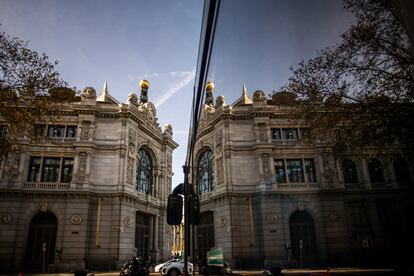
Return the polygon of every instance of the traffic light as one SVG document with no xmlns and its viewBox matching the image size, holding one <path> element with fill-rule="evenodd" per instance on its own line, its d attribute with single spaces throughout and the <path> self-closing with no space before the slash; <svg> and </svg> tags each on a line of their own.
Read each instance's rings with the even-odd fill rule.
<svg viewBox="0 0 414 276">
<path fill-rule="evenodd" d="M 183 204 L 183 200 L 181 196 L 177 194 L 170 194 L 168 198 L 167 211 L 167 223 L 170 225 L 180 225 L 182 221 Z"/>
<path fill-rule="evenodd" d="M 189 200 L 188 211 L 189 209 L 189 223 L 193 225 L 198 225 L 199 223 L 199 217 L 200 209 L 199 198 L 197 194 L 190 194 L 188 198 Z"/>
</svg>

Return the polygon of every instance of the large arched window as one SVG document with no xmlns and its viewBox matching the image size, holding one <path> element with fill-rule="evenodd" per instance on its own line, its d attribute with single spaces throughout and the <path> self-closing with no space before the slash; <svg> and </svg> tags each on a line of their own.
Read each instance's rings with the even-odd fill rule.
<svg viewBox="0 0 414 276">
<path fill-rule="evenodd" d="M 355 163 L 351 160 L 349 159 L 345 159 L 342 164 L 342 168 L 344 180 L 345 183 L 358 183 L 358 179 L 357 170 Z"/>
<path fill-rule="evenodd" d="M 198 161 L 197 166 L 198 169 L 197 176 L 198 191 L 200 194 L 207 193 L 213 190 L 214 173 L 213 154 L 211 150 L 206 150 L 208 151 L 203 152 Z"/>
<path fill-rule="evenodd" d="M 139 192 L 146 194 L 151 194 L 152 186 L 152 176 L 153 172 L 152 161 L 149 153 L 144 149 L 140 149 L 138 152 L 137 168 L 136 175 L 136 190 Z"/>
<path fill-rule="evenodd" d="M 371 183 L 380 183 L 384 182 L 383 170 L 381 162 L 377 159 L 370 159 L 368 162 L 368 169 Z"/>
<path fill-rule="evenodd" d="M 406 160 L 402 158 L 396 158 L 394 161 L 394 169 L 396 178 L 398 182 L 405 182 L 410 180 L 409 168 L 408 167 Z"/>
</svg>

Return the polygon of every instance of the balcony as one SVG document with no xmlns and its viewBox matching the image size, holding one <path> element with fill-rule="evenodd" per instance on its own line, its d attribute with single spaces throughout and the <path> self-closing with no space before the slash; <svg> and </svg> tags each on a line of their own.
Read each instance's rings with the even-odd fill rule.
<svg viewBox="0 0 414 276">
<path fill-rule="evenodd" d="M 279 192 L 284 191 L 288 192 L 297 191 L 303 192 L 304 191 L 315 191 L 320 189 L 320 184 L 316 182 L 317 183 L 307 183 L 303 182 L 299 183 L 278 183 L 274 181 L 270 182 L 265 182 L 260 184 L 257 188 L 258 190 L 275 191 Z"/>
<path fill-rule="evenodd" d="M 23 185 L 23 189 L 34 190 L 66 190 L 70 189 L 70 185 L 71 183 L 48 182 L 25 182 Z"/>
<path fill-rule="evenodd" d="M 55 144 L 62 144 L 67 143 L 71 144 L 76 141 L 76 137 L 45 137 L 45 142 L 49 142 Z"/>
</svg>

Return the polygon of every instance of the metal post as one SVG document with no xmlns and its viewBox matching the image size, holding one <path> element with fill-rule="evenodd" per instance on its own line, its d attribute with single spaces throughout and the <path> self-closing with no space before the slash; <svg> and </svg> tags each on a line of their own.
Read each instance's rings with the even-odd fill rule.
<svg viewBox="0 0 414 276">
<path fill-rule="evenodd" d="M 188 273 L 188 250 L 190 247 L 190 229 L 188 215 L 189 215 L 188 200 L 189 188 L 188 177 L 189 171 L 187 166 L 183 166 L 184 178 L 184 276 L 189 276 Z"/>
<path fill-rule="evenodd" d="M 45 256 L 46 248 L 46 244 L 47 243 L 43 242 L 42 247 L 42 260 L 43 258 L 42 267 L 42 272 L 45 273 Z"/>
<path fill-rule="evenodd" d="M 302 251 L 303 244 L 302 240 L 299 240 L 299 244 L 300 256 L 300 266 L 302 269 L 302 264 L 303 250 Z"/>
</svg>

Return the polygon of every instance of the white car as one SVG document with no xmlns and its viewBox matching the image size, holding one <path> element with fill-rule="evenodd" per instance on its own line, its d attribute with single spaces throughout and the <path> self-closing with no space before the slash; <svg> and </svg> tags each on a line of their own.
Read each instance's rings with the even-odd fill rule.
<svg viewBox="0 0 414 276">
<path fill-rule="evenodd" d="M 172 276 L 183 275 L 184 269 L 184 260 L 180 259 L 174 259 L 163 264 L 158 268 L 162 276 Z M 187 268 L 188 270 L 188 274 L 192 274 L 193 270 L 193 264 L 189 262 L 187 262 L 188 266 Z"/>
<path fill-rule="evenodd" d="M 170 260 L 169 260 L 163 263 L 159 264 L 154 267 L 154 272 L 160 272 L 161 267 L 169 263 L 173 262 L 177 262 L 181 260 L 182 259 L 172 259 Z"/>
</svg>

